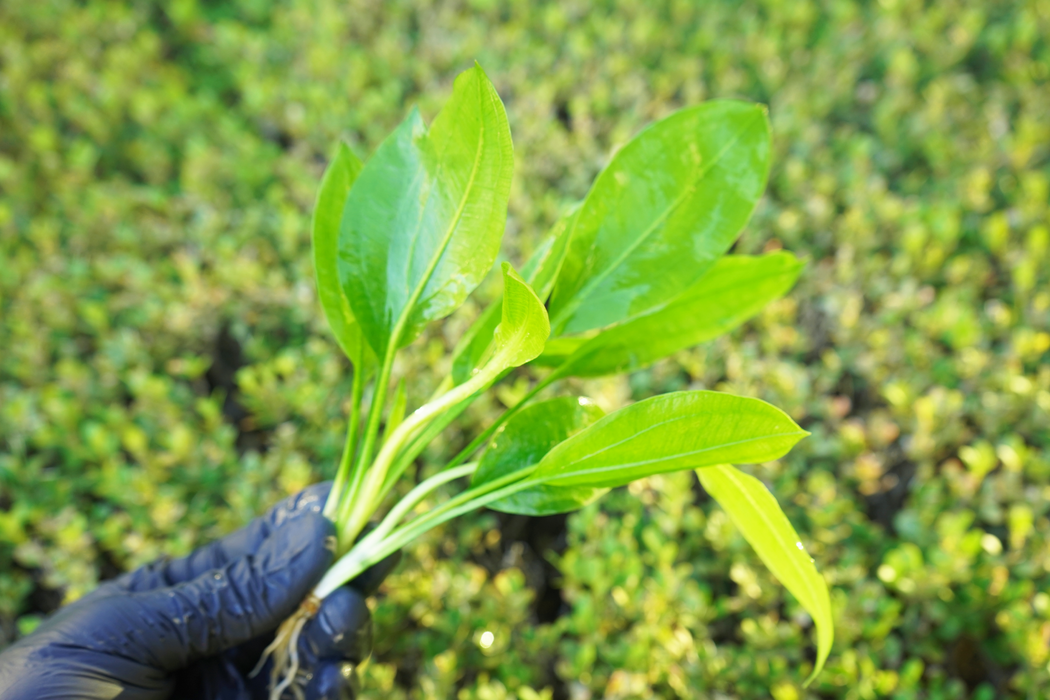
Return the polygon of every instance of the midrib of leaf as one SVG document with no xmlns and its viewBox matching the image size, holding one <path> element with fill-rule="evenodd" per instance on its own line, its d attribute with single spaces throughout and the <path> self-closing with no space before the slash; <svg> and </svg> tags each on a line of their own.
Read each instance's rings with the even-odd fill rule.
<svg viewBox="0 0 1050 700">
<path fill-rule="evenodd" d="M 418 300 L 433 274 L 442 257 L 461 218 L 476 178 L 485 141 L 485 120 L 481 117 L 476 153 L 470 176 L 456 211 L 443 237 L 439 251 L 433 257 L 421 280 L 417 285 L 396 324 L 389 342 L 388 355 L 395 350 L 401 334 Z M 426 203 L 433 188 L 428 190 L 416 229 L 411 241 L 410 254 L 406 258 L 410 262 L 419 235 Z M 438 173 L 441 169 L 441 163 L 439 159 Z M 479 91 L 483 88 L 479 84 Z"/>
<path fill-rule="evenodd" d="M 552 476 L 551 480 L 570 477 L 581 476 L 607 471 L 613 468 L 618 470 L 684 458 L 723 448 L 727 448 L 779 437 L 785 437 L 797 435 L 799 431 L 794 432 L 770 434 L 717 445 L 687 452 L 680 453 L 657 459 L 651 459 L 619 464 L 614 467 L 600 467 L 581 471 L 561 472 Z M 592 457 L 593 455 L 575 461 L 580 462 Z"/>
<path fill-rule="evenodd" d="M 763 510 L 742 485 L 733 472 L 729 470 L 723 470 L 723 475 L 730 480 L 752 507 L 757 512 L 769 531 L 771 531 L 780 546 L 788 550 L 795 546 L 794 543 L 786 542 L 781 532 L 771 522 Z M 794 554 L 786 557 L 791 563 L 796 572 L 802 580 L 809 595 L 811 605 L 817 609 L 818 594 Z"/>
<path fill-rule="evenodd" d="M 720 161 L 723 156 L 740 140 L 741 136 L 753 123 L 755 119 L 750 119 L 726 144 L 707 165 L 701 164 L 683 193 L 676 197 L 675 201 L 668 205 L 635 242 L 630 245 L 604 270 L 591 278 L 574 297 L 568 306 L 558 315 L 558 327 L 566 315 L 575 312 L 587 295 L 626 260 L 641 244 L 645 242 L 660 225 L 689 197 L 694 193 L 698 184 Z M 574 222 L 572 234 L 575 234 L 576 222 Z M 592 243 L 591 249 L 592 253 L 595 247 Z"/>
</svg>

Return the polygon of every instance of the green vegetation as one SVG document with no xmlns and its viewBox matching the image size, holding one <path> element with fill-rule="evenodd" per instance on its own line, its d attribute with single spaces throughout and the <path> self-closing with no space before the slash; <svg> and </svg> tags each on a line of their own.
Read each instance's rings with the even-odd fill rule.
<svg viewBox="0 0 1050 700">
<path fill-rule="evenodd" d="M 749 256 L 782 247 L 810 258 L 797 287 L 740 330 L 621 379 L 580 373 L 565 384 L 607 411 L 666 391 L 710 389 L 766 399 L 813 433 L 785 458 L 749 469 L 775 492 L 828 580 L 836 619 L 835 645 L 824 673 L 805 691 L 798 671 L 814 658 L 803 609 L 777 585 L 723 511 L 701 494 L 691 473 L 654 476 L 613 491 L 575 515 L 531 521 L 487 511 L 435 529 L 414 545 L 378 600 L 376 654 L 364 673 L 365 698 L 730 697 L 956 698 L 1040 697 L 1050 691 L 1050 364 L 1050 228 L 1050 11 L 1045 2 L 899 2 L 536 3 L 194 2 L 68 2 L 0 3 L 0 618 L 7 638 L 105 576 L 167 553 L 178 554 L 239 525 L 282 495 L 332 473 L 342 451 L 351 373 L 325 323 L 313 281 L 309 224 L 317 183 L 337 138 L 369 154 L 415 102 L 429 120 L 450 95 L 453 77 L 477 58 L 495 80 L 515 137 L 515 164 L 504 253 L 519 268 L 547 232 L 583 196 L 607 157 L 651 121 L 713 97 L 768 103 L 773 134 L 771 186 L 733 252 Z M 447 323 L 431 325 L 391 370 L 412 407 L 433 395 L 455 341 L 502 287 L 496 274 Z M 425 452 L 420 477 L 430 476 L 545 370 L 523 369 L 477 402 Z"/>
</svg>

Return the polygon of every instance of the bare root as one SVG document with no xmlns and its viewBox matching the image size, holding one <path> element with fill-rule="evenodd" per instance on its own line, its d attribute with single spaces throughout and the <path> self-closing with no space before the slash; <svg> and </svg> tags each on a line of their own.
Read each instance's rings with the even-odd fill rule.
<svg viewBox="0 0 1050 700">
<path fill-rule="evenodd" d="M 273 658 L 273 666 L 271 672 L 269 700 L 280 700 L 285 691 L 290 689 L 296 700 L 303 700 L 305 696 L 303 688 L 309 677 L 300 672 L 298 643 L 303 627 L 317 612 L 322 601 L 311 593 L 303 602 L 295 613 L 284 621 L 278 629 L 274 640 L 264 651 L 257 665 L 250 674 L 250 678 L 258 675 L 269 659 Z"/>
</svg>

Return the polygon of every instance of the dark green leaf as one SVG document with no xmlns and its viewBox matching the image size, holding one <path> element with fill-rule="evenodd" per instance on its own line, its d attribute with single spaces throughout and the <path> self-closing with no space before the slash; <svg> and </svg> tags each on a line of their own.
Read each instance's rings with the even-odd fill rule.
<svg viewBox="0 0 1050 700">
<path fill-rule="evenodd" d="M 457 77 L 452 96 L 428 130 L 415 109 L 368 161 L 351 190 L 342 217 L 339 241 L 339 270 L 341 283 L 368 342 L 382 356 L 394 337 L 399 348 L 414 339 L 427 323 L 443 317 L 459 306 L 490 269 L 496 257 L 505 222 L 513 159 L 510 131 L 501 101 L 480 67 L 476 66 Z"/>
<path fill-rule="evenodd" d="M 583 485 L 597 487 L 615 487 L 649 475 L 732 462 L 741 463 L 763 462 L 779 458 L 808 433 L 797 426 L 783 411 L 761 400 L 708 391 L 670 393 L 654 397 L 616 411 L 552 449 L 541 462 L 531 478 L 555 485 Z"/>
<path fill-rule="evenodd" d="M 471 486 L 478 486 L 537 463 L 556 445 L 601 417 L 603 413 L 596 405 L 586 399 L 571 397 L 560 397 L 531 405 L 520 411 L 496 434 L 486 450 L 472 479 Z M 607 490 L 583 486 L 554 486 L 542 484 L 521 491 L 487 506 L 499 511 L 531 515 L 544 515 L 571 511 L 583 506 L 602 495 Z"/>
<path fill-rule="evenodd" d="M 329 325 L 338 343 L 354 365 L 356 370 L 362 370 L 366 348 L 361 331 L 339 282 L 337 261 L 338 237 L 344 204 L 352 186 L 363 166 L 361 162 L 345 144 L 340 141 L 335 157 L 326 170 L 319 189 L 312 224 L 312 245 L 318 294 Z"/>
<path fill-rule="evenodd" d="M 717 100 L 680 111 L 645 129 L 615 155 L 610 164 L 598 177 L 570 227 L 569 251 L 554 287 L 549 306 L 554 336 L 601 328 L 638 315 L 670 300 L 699 279 L 729 247 L 748 219 L 765 186 L 770 158 L 770 136 L 765 107 L 733 100 Z"/>
<path fill-rule="evenodd" d="M 727 464 L 709 467 L 696 470 L 702 486 L 721 506 L 772 573 L 796 598 L 813 619 L 817 631 L 818 649 L 816 664 L 806 684 L 812 681 L 823 667 L 832 646 L 834 629 L 829 592 L 825 581 L 804 549 L 796 532 L 773 496 L 759 480 Z"/>
<path fill-rule="evenodd" d="M 780 252 L 762 256 L 728 256 L 719 260 L 708 274 L 665 307 L 604 331 L 591 339 L 564 338 L 553 340 L 539 360 L 541 364 L 567 364 L 564 375 L 593 376 L 634 371 L 679 351 L 717 337 L 741 324 L 759 312 L 768 302 L 781 296 L 793 286 L 804 264 L 789 253 Z"/>
</svg>

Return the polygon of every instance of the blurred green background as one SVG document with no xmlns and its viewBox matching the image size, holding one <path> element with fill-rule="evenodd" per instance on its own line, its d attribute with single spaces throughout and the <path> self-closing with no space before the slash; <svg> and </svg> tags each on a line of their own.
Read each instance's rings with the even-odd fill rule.
<svg viewBox="0 0 1050 700">
<path fill-rule="evenodd" d="M 830 584 L 838 623 L 830 666 L 808 691 L 799 686 L 814 658 L 811 623 L 687 474 L 639 481 L 575 515 L 534 520 L 482 512 L 436 531 L 411 548 L 378 599 L 376 653 L 364 672 L 364 698 L 495 700 L 659 698 L 1042 698 L 1050 694 L 1050 294 L 1048 209 L 1050 170 L 1050 1 L 770 0 L 742 2 L 458 2 L 339 0 L 35 0 L 0 3 L 0 644 L 32 629 L 43 615 L 120 571 L 167 554 L 180 554 L 247 521 L 282 496 L 333 473 L 341 442 L 349 368 L 329 336 L 313 289 L 308 223 L 316 184 L 338 137 L 368 155 L 415 102 L 431 119 L 458 72 L 478 58 L 504 98 L 514 134 L 516 169 L 504 254 L 518 264 L 565 206 L 580 198 L 611 152 L 649 121 L 710 97 L 740 97 L 769 104 L 776 148 L 768 193 L 735 250 L 750 253 L 783 247 L 811 260 L 796 290 L 732 335 L 625 378 L 569 384 L 608 408 L 670 389 L 710 388 L 764 398 L 785 409 L 813 434 L 782 461 L 750 468 L 774 490 Z M 448 368 L 447 352 L 479 307 L 473 302 L 446 323 L 433 326 L 396 368 L 418 404 Z M 523 369 L 431 449 L 423 473 L 478 430 L 498 404 L 520 396 L 530 375 Z M 480 304 L 499 290 L 488 283 L 476 294 Z"/>
</svg>

